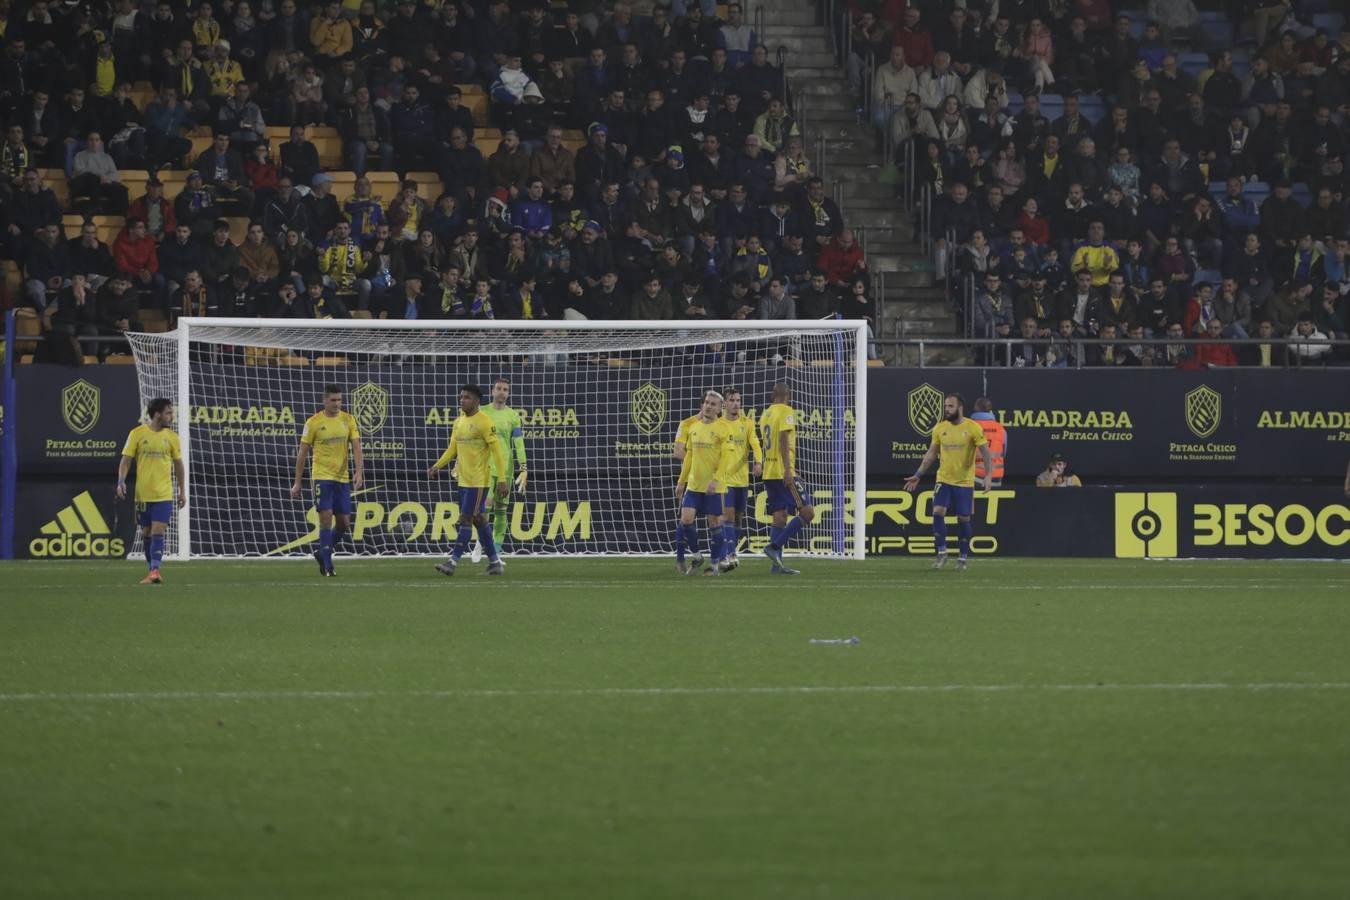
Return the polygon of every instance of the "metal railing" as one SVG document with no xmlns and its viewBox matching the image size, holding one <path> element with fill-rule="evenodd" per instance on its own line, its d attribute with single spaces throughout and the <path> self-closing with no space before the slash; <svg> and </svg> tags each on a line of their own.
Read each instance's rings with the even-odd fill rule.
<svg viewBox="0 0 1350 900">
<path fill-rule="evenodd" d="M 932 190 L 930 185 L 925 184 L 920 187 L 919 193 L 918 218 L 920 244 L 924 254 L 932 254 L 931 224 L 932 216 Z"/>
<path fill-rule="evenodd" d="M 916 157 L 915 142 L 911 140 L 903 141 L 904 153 L 904 179 L 903 200 L 905 212 L 913 211 L 915 201 Z M 888 155 L 892 155 L 894 147 L 890 137 L 889 121 L 887 131 L 883 139 L 888 150 Z"/>
<path fill-rule="evenodd" d="M 764 7 L 762 4 L 754 7 L 752 14 L 752 28 L 757 38 L 759 43 L 767 45 L 764 28 Z"/>
<path fill-rule="evenodd" d="M 1298 338 L 1282 338 L 1210 341 L 1193 338 L 1185 339 L 1151 338 L 1134 340 L 1128 337 L 1111 341 L 1088 338 L 1058 340 L 1053 337 L 963 338 L 885 338 L 879 336 L 873 341 L 879 348 L 895 348 L 898 359 L 906 348 L 917 350 L 916 367 L 928 368 L 928 352 L 942 349 L 975 350 L 977 356 L 983 355 L 985 361 L 940 363 L 945 368 L 1015 367 L 1015 350 L 1026 343 L 1041 348 L 1057 347 L 1068 349 L 1063 365 L 1033 366 L 1028 368 L 1135 369 L 1134 365 L 1097 365 L 1086 362 L 1086 348 L 1111 346 L 1122 352 L 1132 352 L 1132 348 L 1159 348 L 1162 352 L 1153 354 L 1153 365 L 1160 367 L 1180 367 L 1193 358 L 1189 355 L 1174 361 L 1167 359 L 1166 348 L 1170 346 L 1227 345 L 1235 348 L 1267 345 L 1271 347 L 1272 368 L 1288 369 L 1319 368 L 1345 364 L 1345 360 L 1336 358 L 1338 348 L 1350 351 L 1350 340 L 1310 340 Z M 1316 357 L 1306 357 L 1298 348 L 1329 347 L 1330 351 Z M 1276 348 L 1284 348 L 1284 353 L 1275 353 Z"/>
</svg>

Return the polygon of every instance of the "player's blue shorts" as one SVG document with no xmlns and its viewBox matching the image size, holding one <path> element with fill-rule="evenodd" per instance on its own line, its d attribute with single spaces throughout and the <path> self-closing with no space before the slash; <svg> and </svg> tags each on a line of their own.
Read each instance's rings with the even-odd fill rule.
<svg viewBox="0 0 1350 900">
<path fill-rule="evenodd" d="M 749 496 L 749 488 L 745 486 L 738 487 L 735 486 L 726 488 L 725 495 L 724 505 L 727 510 L 746 510 Z"/>
<path fill-rule="evenodd" d="M 973 512 L 973 506 L 974 488 L 938 483 L 932 502 L 933 507 L 945 508 L 949 514 L 960 516 L 970 516 Z"/>
<path fill-rule="evenodd" d="M 493 489 L 488 487 L 461 487 L 458 491 L 459 510 L 460 522 L 467 521 L 484 511 L 488 498 L 492 493 Z"/>
<path fill-rule="evenodd" d="M 149 527 L 154 523 L 168 523 L 171 519 L 174 503 L 170 500 L 164 501 L 155 501 L 137 504 L 137 524 L 143 528 Z"/>
<path fill-rule="evenodd" d="M 708 493 L 686 489 L 682 501 L 682 508 L 694 510 L 696 514 L 711 516 L 721 516 L 724 511 L 723 499 L 724 495 L 720 493 Z"/>
<path fill-rule="evenodd" d="M 766 511 L 771 514 L 778 511 L 796 512 L 801 507 L 813 505 L 810 493 L 806 488 L 800 478 L 794 478 L 791 491 L 785 484 L 782 479 L 765 480 L 766 496 Z"/>
<path fill-rule="evenodd" d="M 318 480 L 315 485 L 317 495 L 316 509 L 320 511 L 330 511 L 337 515 L 351 515 L 352 511 L 351 494 L 351 482 L 341 482 L 333 480 Z"/>
</svg>

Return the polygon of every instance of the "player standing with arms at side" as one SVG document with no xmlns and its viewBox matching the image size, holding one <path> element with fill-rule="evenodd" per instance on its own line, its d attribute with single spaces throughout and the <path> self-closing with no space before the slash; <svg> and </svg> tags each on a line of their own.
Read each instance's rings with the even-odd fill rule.
<svg viewBox="0 0 1350 900">
<path fill-rule="evenodd" d="M 146 423 L 138 425 L 129 432 L 119 464 L 116 489 L 117 500 L 126 498 L 126 479 L 134 460 L 136 471 L 135 498 L 137 510 L 137 523 L 142 529 L 142 536 L 149 572 L 139 584 L 162 584 L 160 569 L 165 546 L 167 525 L 173 511 L 175 479 L 178 486 L 177 508 L 182 509 L 187 501 L 185 470 L 182 462 L 179 438 L 169 427 L 173 423 L 174 407 L 168 398 L 155 398 L 148 405 Z"/>
<path fill-rule="evenodd" d="M 742 398 L 739 389 L 731 388 L 726 391 L 722 419 L 728 426 L 731 442 L 736 454 L 736 462 L 728 477 L 725 502 L 723 531 L 725 544 L 725 556 L 728 570 L 738 567 L 737 549 L 739 541 L 739 521 L 748 504 L 750 470 L 749 457 L 754 455 L 753 476 L 759 478 L 763 469 L 763 455 L 756 428 L 749 418 L 741 414 Z"/>
<path fill-rule="evenodd" d="M 688 436 L 689 430 L 699 419 L 702 412 L 697 412 L 679 423 L 673 445 L 672 456 L 678 461 L 683 462 L 687 454 Z M 681 522 L 681 497 L 677 492 L 676 499 L 676 521 L 674 527 L 673 543 L 677 549 L 677 559 L 683 545 L 684 535 L 683 526 Z M 693 564 L 701 568 L 702 560 L 698 545 L 690 548 L 696 554 Z M 684 573 L 684 569 L 677 564 L 677 569 Z"/>
<path fill-rule="evenodd" d="M 728 476 L 735 463 L 735 449 L 730 440 L 730 431 L 726 422 L 718 418 L 724 401 L 721 394 L 710 390 L 705 393 L 699 419 L 689 428 L 687 447 L 675 493 L 681 500 L 680 541 L 677 546 L 677 571 L 686 575 L 700 574 L 701 558 L 698 554 L 697 515 L 706 515 L 709 533 L 711 567 L 706 574 L 719 575 L 726 570 L 724 556 L 724 542 L 721 528 L 724 494 Z M 693 563 L 686 562 L 686 547 L 692 548 L 695 554 Z"/>
<path fill-rule="evenodd" d="M 771 574 L 796 575 L 801 573 L 783 564 L 782 552 L 790 542 L 815 516 L 810 493 L 795 473 L 796 418 L 791 403 L 791 387 L 781 381 L 772 388 L 772 403 L 758 420 L 765 457 L 763 475 L 766 491 L 766 507 L 773 519 L 770 544 L 763 551 L 772 562 Z M 789 513 L 796 514 L 788 521 Z"/>
<path fill-rule="evenodd" d="M 932 509 L 936 554 L 932 568 L 941 570 L 947 563 L 947 533 L 945 517 L 949 508 L 955 512 L 959 521 L 959 556 L 956 569 L 963 570 L 967 567 L 972 531 L 971 521 L 975 478 L 974 471 L 977 448 L 983 460 L 982 490 L 987 493 L 991 489 L 992 455 L 983 430 L 977 423 L 963 417 L 964 405 L 961 395 L 949 392 L 944 399 L 944 419 L 934 427 L 929 448 L 914 474 L 905 481 L 905 489 L 913 493 L 935 458 L 940 458 Z"/>
<path fill-rule="evenodd" d="M 527 481 L 526 453 L 523 437 L 523 421 L 519 413 L 507 405 L 510 398 L 511 384 L 506 378 L 498 378 L 491 388 L 491 403 L 482 410 L 493 422 L 498 439 L 503 448 L 507 463 L 505 474 L 493 468 L 493 490 L 487 498 L 487 508 L 492 524 L 494 543 L 500 554 L 509 525 L 511 506 L 511 474 L 513 470 L 519 471 L 513 485 L 516 492 L 524 492 Z M 505 499 L 499 501 L 495 495 L 497 482 L 507 482 L 508 492 Z M 478 562 L 481 557 L 482 545 L 479 541 L 474 546 L 470 561 Z"/>
<path fill-rule="evenodd" d="M 439 471 L 457 459 L 459 505 L 458 536 L 451 557 L 436 567 L 437 572 L 453 577 L 464 552 L 468 551 L 472 533 L 475 529 L 489 560 L 487 575 L 503 575 L 504 568 L 484 512 L 489 492 L 494 491 L 499 502 L 507 496 L 509 482 L 504 479 L 495 481 L 492 472 L 509 472 L 502 443 L 498 438 L 494 423 L 481 408 L 482 392 L 480 386 L 468 384 L 460 388 L 459 399 L 461 414 L 454 420 L 447 450 L 427 471 L 427 479 L 435 479 Z"/>
<path fill-rule="evenodd" d="M 319 546 L 314 555 L 319 565 L 321 576 L 334 577 L 333 555 L 336 539 L 349 528 L 352 511 L 352 488 L 362 488 L 364 481 L 362 452 L 358 424 L 353 416 L 343 410 L 343 390 L 339 385 L 329 384 L 324 389 L 323 410 L 311 416 L 305 423 L 297 453 L 291 496 L 298 499 L 301 495 L 306 461 L 312 455 L 311 481 L 316 495 L 315 506 L 319 515 Z M 349 476 L 349 449 L 354 468 L 354 475 Z"/>
</svg>

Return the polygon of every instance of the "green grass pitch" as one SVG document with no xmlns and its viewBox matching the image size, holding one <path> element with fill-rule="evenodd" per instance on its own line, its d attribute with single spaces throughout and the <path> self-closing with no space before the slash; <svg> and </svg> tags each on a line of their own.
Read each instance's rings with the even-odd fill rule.
<svg viewBox="0 0 1350 900">
<path fill-rule="evenodd" d="M 144 567 L 129 563 L 29 563 L 0 566 L 0 894 L 7 898 L 728 898 L 734 900 L 813 898 L 1346 898 L 1350 889 L 1350 569 L 1334 563 L 977 560 L 968 572 L 930 571 L 923 559 L 801 563 L 801 578 L 772 578 L 761 559 L 720 580 L 677 577 L 669 560 L 512 560 L 502 580 L 466 565 L 453 580 L 434 574 L 431 560 L 338 561 L 338 579 L 321 581 L 312 562 L 168 562 L 163 587 L 137 587 Z M 856 637 L 858 645 L 811 645 L 809 639 Z"/>
</svg>

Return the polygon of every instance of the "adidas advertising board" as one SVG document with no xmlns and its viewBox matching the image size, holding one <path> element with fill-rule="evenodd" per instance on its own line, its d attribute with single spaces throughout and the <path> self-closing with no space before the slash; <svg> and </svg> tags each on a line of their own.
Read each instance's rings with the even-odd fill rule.
<svg viewBox="0 0 1350 900">
<path fill-rule="evenodd" d="M 16 509 L 15 552 L 20 558 L 64 560 L 124 558 L 134 536 L 135 505 L 130 501 L 119 503 L 113 497 L 113 476 L 80 480 L 64 479 L 24 478 L 19 481 Z"/>
</svg>

